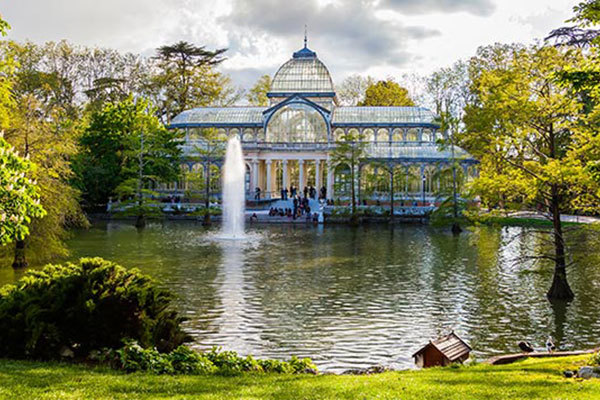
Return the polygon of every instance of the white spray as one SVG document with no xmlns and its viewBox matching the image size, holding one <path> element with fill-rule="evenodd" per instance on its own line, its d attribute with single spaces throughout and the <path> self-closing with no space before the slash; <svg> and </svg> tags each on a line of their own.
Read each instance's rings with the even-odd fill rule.
<svg viewBox="0 0 600 400">
<path fill-rule="evenodd" d="M 240 140 L 235 136 L 228 140 L 226 152 L 223 179 L 223 191 L 222 195 L 223 205 L 223 217 L 222 234 L 227 238 L 242 238 L 244 235 L 244 226 L 245 196 L 244 191 L 246 170 Z"/>
</svg>

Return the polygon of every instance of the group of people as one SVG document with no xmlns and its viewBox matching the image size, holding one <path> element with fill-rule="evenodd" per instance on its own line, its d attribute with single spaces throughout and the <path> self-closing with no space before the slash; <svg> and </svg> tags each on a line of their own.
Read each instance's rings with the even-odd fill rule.
<svg viewBox="0 0 600 400">
<path fill-rule="evenodd" d="M 311 214 L 311 209 L 310 204 L 309 197 L 306 196 L 302 197 L 295 194 L 293 196 L 292 202 L 293 208 L 277 208 L 271 207 L 269 211 L 269 216 L 276 216 L 285 217 L 296 219 L 306 215 L 308 221 L 312 218 L 316 218 L 318 220 L 318 213 Z M 309 190 L 305 193 L 309 194 Z"/>
<path fill-rule="evenodd" d="M 293 198 L 297 196 L 297 188 L 293 185 L 291 185 L 289 191 L 287 187 L 283 187 L 280 191 L 281 199 L 288 200 L 288 195 Z M 303 192 L 304 198 L 317 199 L 317 191 L 315 187 L 311 186 L 305 186 Z M 326 198 L 326 188 L 322 187 L 320 193 L 319 199 Z"/>
<path fill-rule="evenodd" d="M 280 190 L 280 196 L 282 200 L 287 200 L 290 198 L 295 198 L 298 194 L 298 189 L 292 184 L 289 189 L 285 187 Z M 317 199 L 317 189 L 312 186 L 305 186 L 303 192 L 304 198 Z M 254 198 L 257 202 L 261 200 L 262 191 L 260 187 L 256 187 L 255 190 Z M 318 199 L 327 199 L 327 190 L 324 185 L 320 190 Z"/>
</svg>

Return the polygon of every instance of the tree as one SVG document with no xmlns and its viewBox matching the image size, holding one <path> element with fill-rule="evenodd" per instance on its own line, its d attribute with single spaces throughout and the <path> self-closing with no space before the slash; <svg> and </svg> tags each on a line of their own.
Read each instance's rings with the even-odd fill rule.
<svg viewBox="0 0 600 400">
<path fill-rule="evenodd" d="M 159 72 L 153 77 L 153 89 L 162 100 L 159 104 L 161 114 L 166 116 L 167 123 L 176 115 L 189 108 L 206 105 L 211 103 L 220 97 L 223 82 L 219 82 L 221 75 L 212 68 L 224 61 L 223 54 L 227 49 L 206 50 L 204 46 L 197 46 L 187 42 L 181 41 L 175 44 L 158 47 L 155 58 Z"/>
<path fill-rule="evenodd" d="M 194 148 L 197 154 L 196 160 L 202 163 L 204 167 L 204 176 L 205 180 L 204 184 L 205 196 L 205 210 L 203 225 L 207 226 L 211 224 L 210 215 L 210 198 L 211 176 L 211 167 L 216 160 L 222 159 L 225 153 L 226 139 L 219 136 L 216 129 L 212 128 L 206 128 L 201 130 L 200 135 L 201 145 Z"/>
<path fill-rule="evenodd" d="M 459 234 L 462 230 L 459 223 L 461 205 L 459 203 L 457 172 L 458 165 L 455 156 L 456 137 L 459 136 L 463 126 L 464 109 L 469 102 L 470 94 L 469 88 L 468 65 L 464 61 L 459 61 L 449 68 L 443 68 L 433 73 L 426 82 L 427 90 L 435 106 L 436 113 L 439 117 L 440 127 L 441 131 L 447 133 L 447 139 L 439 143 L 443 147 L 450 147 L 452 156 L 451 164 L 450 168 L 452 173 L 452 192 L 449 200 L 452 205 L 452 233 Z M 440 209 L 440 212 L 445 212 L 445 210 Z"/>
<path fill-rule="evenodd" d="M 336 87 L 336 94 L 342 106 L 356 106 L 365 99 L 366 90 L 371 86 L 375 84 L 375 79 L 370 76 L 365 77 L 357 74 L 350 76 L 343 80 L 341 84 Z"/>
<path fill-rule="evenodd" d="M 363 101 L 359 102 L 358 106 L 414 106 L 414 103 L 409 96 L 408 90 L 404 88 L 392 79 L 389 79 L 385 81 L 378 81 L 377 83 L 369 85 L 365 93 L 365 97 Z"/>
<path fill-rule="evenodd" d="M 334 166 L 343 165 L 347 165 L 350 170 L 351 200 L 351 208 L 352 222 L 357 223 L 356 208 L 356 198 L 357 172 L 361 161 L 364 157 L 366 153 L 366 142 L 363 141 L 361 134 L 349 132 L 341 136 L 340 140 L 337 141 L 334 149 L 331 154 Z"/>
<path fill-rule="evenodd" d="M 567 258 L 561 214 L 575 206 L 578 195 L 590 192 L 588 168 L 573 156 L 573 150 L 583 145 L 582 138 L 574 134 L 582 108 L 578 97 L 556 79 L 559 73 L 581 62 L 581 54 L 577 51 L 564 52 L 552 47 L 533 46 L 528 48 L 514 48 L 501 63 L 478 63 L 490 67 L 478 69 L 472 79 L 472 88 L 475 98 L 474 104 L 467 108 L 467 133 L 473 132 L 478 141 L 477 151 L 482 155 L 482 168 L 492 164 L 500 164 L 501 170 L 493 169 L 491 173 L 483 169 L 481 175 L 474 183 L 474 188 L 484 198 L 495 195 L 500 190 L 515 207 L 520 203 L 526 206 L 545 209 L 552 224 L 551 239 L 553 254 L 535 255 L 535 259 L 550 260 L 554 261 L 554 275 L 552 284 L 547 294 L 549 299 L 572 299 L 574 295 L 568 283 L 566 274 Z M 472 124 L 475 119 L 471 114 L 482 117 L 478 123 Z M 487 54 L 499 54 L 493 51 Z"/>
<path fill-rule="evenodd" d="M 266 106 L 269 104 L 269 100 L 267 94 L 271 89 L 272 81 L 270 75 L 264 75 L 260 77 L 253 87 L 249 91 L 246 96 L 247 99 L 250 104 L 256 106 Z"/>
<path fill-rule="evenodd" d="M 121 197 L 125 197 L 129 187 L 129 195 L 139 199 L 141 189 L 149 189 L 150 181 L 155 184 L 174 181 L 179 177 L 180 145 L 181 132 L 174 130 L 168 130 L 160 123 L 148 101 L 143 99 L 134 100 L 133 96 L 129 96 L 125 100 L 114 103 L 107 103 L 101 110 L 92 113 L 89 124 L 80 138 L 80 152 L 75 160 L 75 169 L 77 174 L 76 185 L 82 192 L 85 205 L 89 208 L 105 208 L 110 196 L 114 195 L 119 185 Z"/>
<path fill-rule="evenodd" d="M 73 86 L 69 79 L 64 78 L 55 70 L 45 71 L 46 67 L 41 61 L 43 54 L 37 46 L 31 44 L 21 45 L 14 42 L 3 42 L 2 53 L 5 57 L 14 58 L 16 67 L 10 77 L 12 97 L 15 101 L 10 108 L 10 122 L 5 130 L 5 139 L 22 154 L 39 166 L 30 172 L 30 177 L 36 181 L 39 188 L 41 206 L 46 212 L 43 217 L 33 217 L 30 226 L 30 236 L 15 241 L 13 267 L 20 268 L 27 266 L 28 250 L 40 261 L 68 253 L 65 242 L 68 227 L 88 225 L 78 204 L 79 194 L 70 184 L 72 173 L 70 160 L 76 151 L 75 137 L 78 133 L 78 108 L 70 101 L 70 94 Z"/>
<path fill-rule="evenodd" d="M 600 21 L 600 5 L 597 0 L 585 0 L 574 6 L 573 9 L 575 16 L 566 22 L 575 22 L 575 26 L 562 27 L 551 31 L 546 40 L 554 40 L 557 45 L 561 45 L 574 46 L 580 48 L 584 48 L 598 44 L 600 40 L 600 30 L 596 29 L 590 29 L 591 26 L 597 25 Z"/>
</svg>

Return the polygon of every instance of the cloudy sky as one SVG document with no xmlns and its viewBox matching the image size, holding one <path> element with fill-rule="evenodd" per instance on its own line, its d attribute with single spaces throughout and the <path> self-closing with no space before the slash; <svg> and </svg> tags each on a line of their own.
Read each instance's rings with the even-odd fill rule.
<svg viewBox="0 0 600 400">
<path fill-rule="evenodd" d="M 228 47 L 228 59 L 222 67 L 239 86 L 248 87 L 263 73 L 274 74 L 279 66 L 290 57 L 292 52 L 302 47 L 304 24 L 308 25 L 309 45 L 328 66 L 336 83 L 353 72 L 383 78 L 409 73 L 424 74 L 474 54 L 478 46 L 500 42 L 532 42 L 543 37 L 570 17 L 577 0 L 51 0 L 0 0 L 0 12 L 13 28 L 9 37 L 19 40 L 28 39 L 37 42 L 65 39 L 78 44 L 115 48 L 150 55 L 159 45 L 184 40 L 212 48 Z"/>
</svg>

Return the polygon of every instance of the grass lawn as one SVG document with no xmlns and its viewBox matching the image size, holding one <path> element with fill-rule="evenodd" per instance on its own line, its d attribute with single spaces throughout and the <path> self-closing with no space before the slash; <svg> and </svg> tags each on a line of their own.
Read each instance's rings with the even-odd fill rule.
<svg viewBox="0 0 600 400">
<path fill-rule="evenodd" d="M 94 368 L 56 363 L 44 363 L 0 360 L 0 398 L 5 399 L 242 399 L 395 399 L 407 400 L 456 399 L 464 400 L 471 399 L 562 399 L 600 399 L 600 379 L 586 381 L 562 378 L 562 370 L 584 365 L 589 356 L 565 358 L 545 359 L 531 359 L 509 365 L 499 366 L 480 365 L 456 368 L 437 368 L 420 371 L 391 372 L 379 375 L 363 376 L 341 376 L 327 375 L 315 376 L 247 374 L 234 377 L 210 376 L 156 376 L 138 373 L 129 375 L 102 368 Z"/>
</svg>

